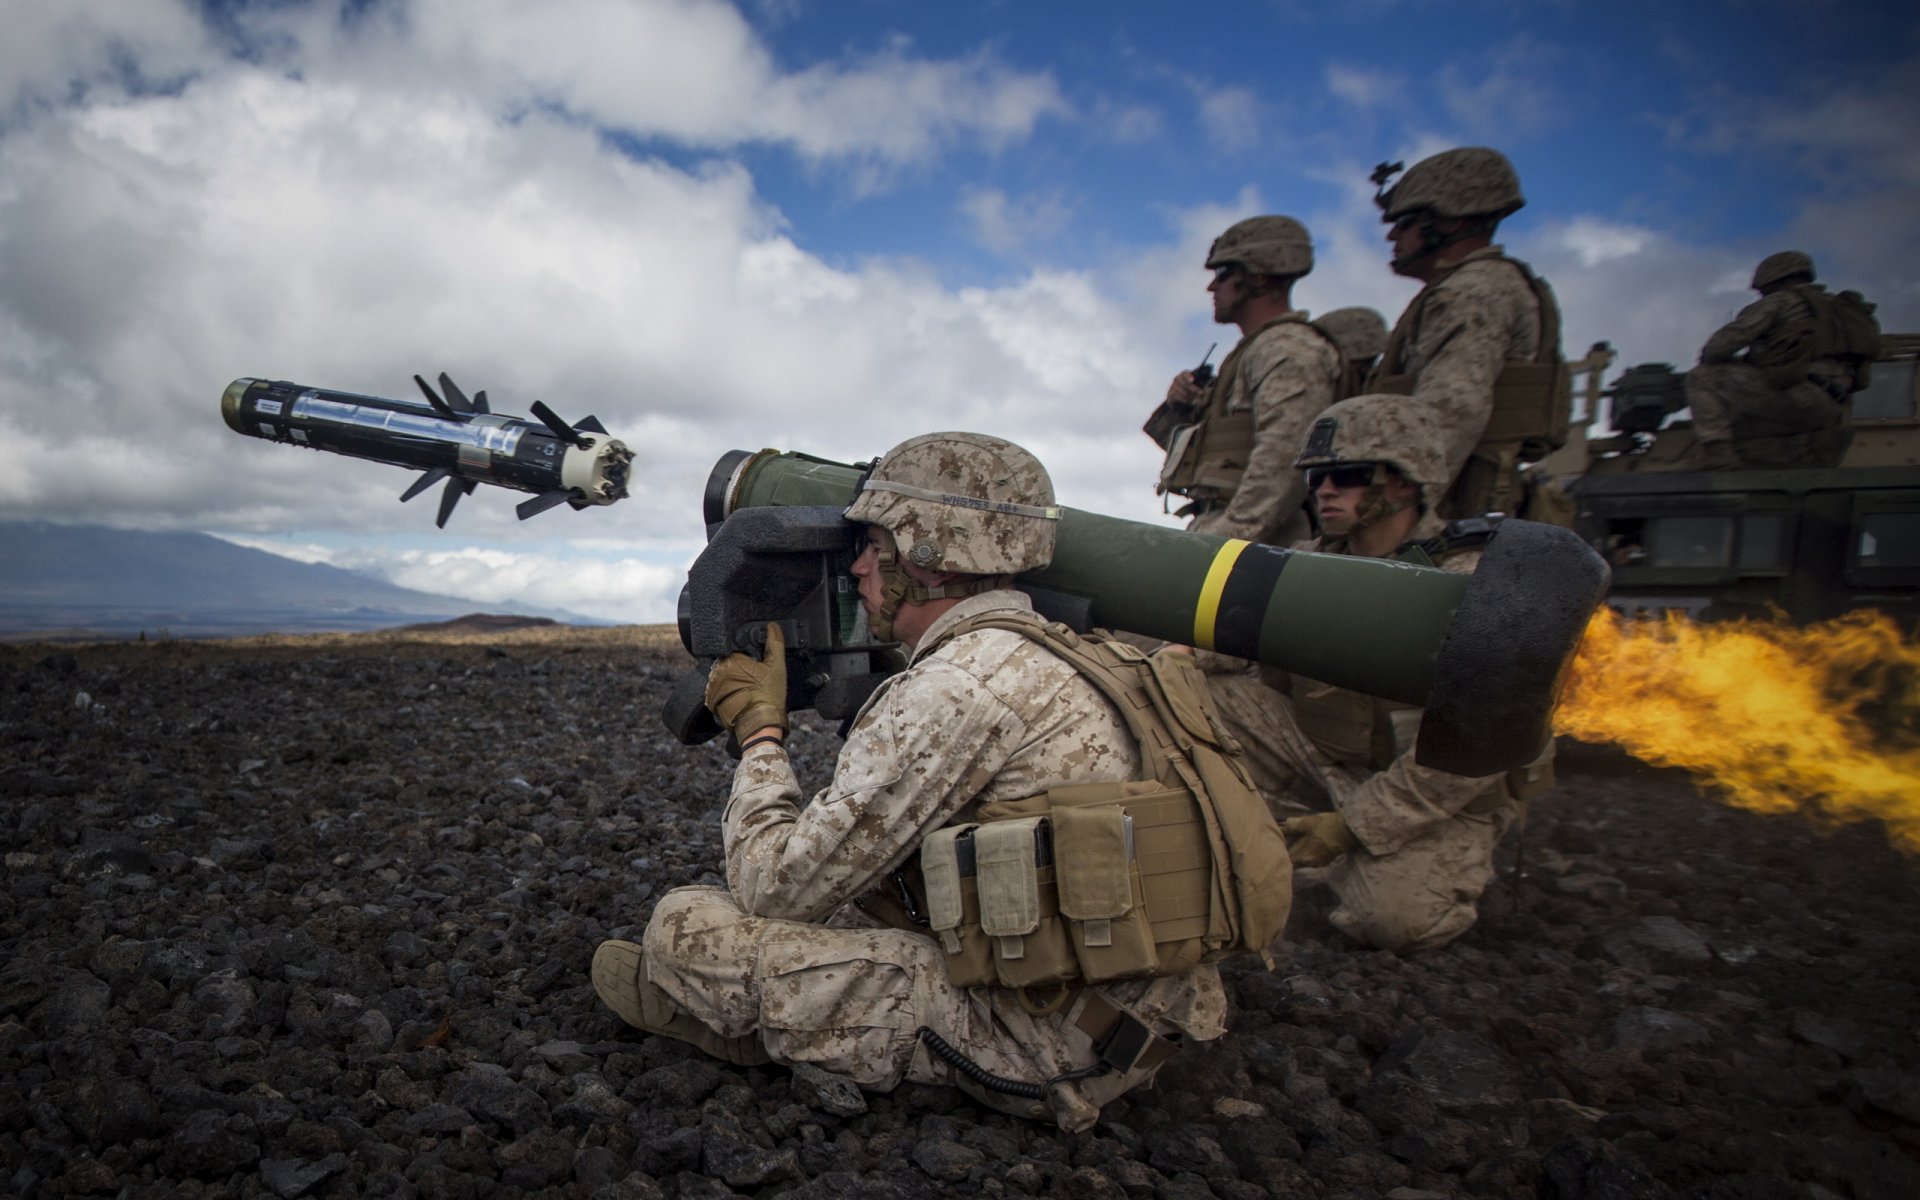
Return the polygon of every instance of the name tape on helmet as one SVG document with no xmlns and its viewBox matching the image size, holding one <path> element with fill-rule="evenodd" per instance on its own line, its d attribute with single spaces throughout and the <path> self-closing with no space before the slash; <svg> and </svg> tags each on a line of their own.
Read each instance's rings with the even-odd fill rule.
<svg viewBox="0 0 1920 1200">
<path fill-rule="evenodd" d="M 945 505 L 1050 520 L 1060 520 L 1061 508 L 1053 506 L 1035 506 L 1003 501 L 996 501 L 939 492 L 890 481 L 868 479 L 862 486 L 863 491 L 886 492 Z"/>
</svg>

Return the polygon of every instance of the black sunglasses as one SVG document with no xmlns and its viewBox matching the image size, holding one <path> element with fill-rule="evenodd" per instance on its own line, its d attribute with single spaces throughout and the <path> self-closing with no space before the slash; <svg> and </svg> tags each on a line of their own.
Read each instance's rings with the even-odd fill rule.
<svg viewBox="0 0 1920 1200">
<path fill-rule="evenodd" d="M 1316 491 L 1330 479 L 1334 486 L 1342 489 L 1366 486 L 1372 482 L 1375 474 L 1375 463 L 1363 463 L 1306 469 L 1305 480 L 1309 492 Z"/>
</svg>

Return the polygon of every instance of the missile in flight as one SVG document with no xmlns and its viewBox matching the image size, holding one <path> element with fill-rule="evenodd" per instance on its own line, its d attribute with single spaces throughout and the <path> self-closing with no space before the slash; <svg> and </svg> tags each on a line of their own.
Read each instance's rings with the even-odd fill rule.
<svg viewBox="0 0 1920 1200">
<path fill-rule="evenodd" d="M 444 480 L 436 524 L 443 528 L 460 498 L 482 483 L 534 493 L 515 510 L 522 520 L 565 502 L 577 510 L 626 498 L 632 452 L 591 415 L 571 425 L 538 400 L 531 407 L 535 420 L 492 413 L 483 390 L 469 398 L 443 371 L 438 394 L 420 375 L 413 376 L 426 400 L 425 404 L 254 378 L 237 378 L 224 392 L 220 410 L 230 428 L 245 435 L 424 471 L 399 497 L 406 502 Z"/>
</svg>

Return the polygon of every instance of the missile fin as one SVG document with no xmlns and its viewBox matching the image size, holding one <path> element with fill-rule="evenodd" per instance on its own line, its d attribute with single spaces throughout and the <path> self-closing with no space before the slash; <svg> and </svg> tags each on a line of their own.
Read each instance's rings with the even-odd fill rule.
<svg viewBox="0 0 1920 1200">
<path fill-rule="evenodd" d="M 459 416 L 427 383 L 420 375 L 416 374 L 412 377 L 436 412 L 444 418 L 457 420 Z"/>
<path fill-rule="evenodd" d="M 436 522 L 436 527 L 443 528 L 461 497 L 472 492 L 475 485 L 471 480 L 457 477 L 447 479 L 447 486 L 443 491 Z"/>
<path fill-rule="evenodd" d="M 572 494 L 570 489 L 553 489 L 535 496 L 518 504 L 515 508 L 520 520 L 525 520 L 570 499 Z"/>
<path fill-rule="evenodd" d="M 483 388 L 472 397 L 472 403 L 476 412 L 489 415 L 490 411 L 486 392 Z"/>
<path fill-rule="evenodd" d="M 399 497 L 402 502 L 410 501 L 435 483 L 448 477 L 449 473 L 443 468 L 435 467 L 427 470 Z"/>
<path fill-rule="evenodd" d="M 531 412 L 552 432 L 555 437 L 571 445 L 582 448 L 586 447 L 587 441 L 539 399 L 531 404 Z"/>
<path fill-rule="evenodd" d="M 456 411 L 463 414 L 476 411 L 473 405 L 445 371 L 437 377 L 449 405 Z"/>
</svg>

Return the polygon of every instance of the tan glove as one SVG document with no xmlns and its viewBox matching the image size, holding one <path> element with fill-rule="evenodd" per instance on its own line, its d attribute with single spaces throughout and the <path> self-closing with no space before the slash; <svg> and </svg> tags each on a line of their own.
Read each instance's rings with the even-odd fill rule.
<svg viewBox="0 0 1920 1200">
<path fill-rule="evenodd" d="M 710 672 L 704 702 L 721 723 L 732 731 L 737 741 L 744 743 L 756 731 L 773 725 L 784 732 L 789 728 L 786 708 L 787 684 L 784 637 L 778 624 L 769 622 L 764 657 L 759 660 L 747 653 L 734 653 L 715 663 Z"/>
<path fill-rule="evenodd" d="M 1287 839 L 1290 858 L 1294 866 L 1311 868 L 1327 865 L 1358 847 L 1360 843 L 1341 815 L 1336 811 L 1288 818 L 1282 822 L 1282 830 Z"/>
</svg>

